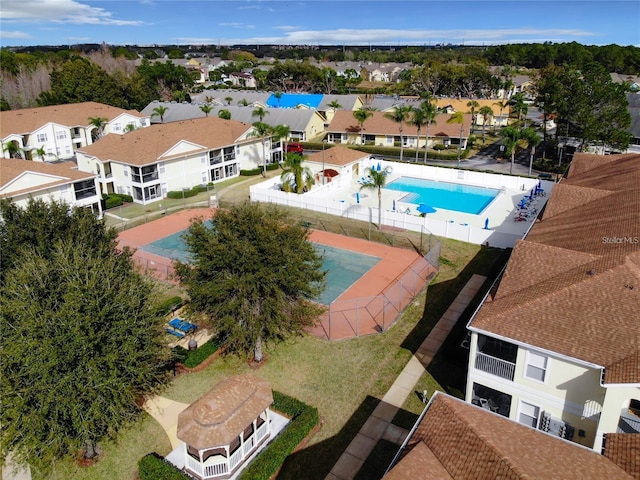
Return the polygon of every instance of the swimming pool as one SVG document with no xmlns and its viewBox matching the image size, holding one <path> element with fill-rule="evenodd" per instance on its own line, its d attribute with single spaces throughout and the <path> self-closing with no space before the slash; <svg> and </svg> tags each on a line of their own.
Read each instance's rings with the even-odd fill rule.
<svg viewBox="0 0 640 480">
<path fill-rule="evenodd" d="M 474 186 L 410 177 L 400 177 L 387 185 L 383 188 L 408 193 L 399 201 L 415 204 L 427 204 L 434 208 L 450 210 L 478 215 L 499 195 L 500 190 L 491 188 Z"/>
<path fill-rule="evenodd" d="M 317 300 L 321 304 L 328 305 L 341 295 L 375 265 L 380 261 L 379 257 L 359 253 L 330 246 L 313 243 L 314 247 L 323 256 L 323 269 L 327 271 L 326 288 Z M 167 258 L 188 262 L 189 258 L 185 243 L 182 237 L 187 230 L 183 230 L 146 245 L 142 249 L 147 252 Z"/>
</svg>

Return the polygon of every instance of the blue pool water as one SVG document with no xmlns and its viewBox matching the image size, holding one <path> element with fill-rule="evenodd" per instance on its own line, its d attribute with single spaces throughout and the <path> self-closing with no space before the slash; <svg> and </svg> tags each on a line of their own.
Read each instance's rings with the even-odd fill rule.
<svg viewBox="0 0 640 480">
<path fill-rule="evenodd" d="M 383 188 L 400 191 L 408 193 L 399 201 L 416 204 L 427 204 L 434 208 L 450 210 L 479 215 L 498 194 L 499 190 L 491 188 L 473 186 L 409 177 L 400 177 Z"/>
<path fill-rule="evenodd" d="M 321 304 L 328 305 L 332 302 L 352 285 L 363 275 L 379 262 L 380 258 L 334 247 L 318 244 L 313 244 L 316 249 L 323 257 L 323 269 L 327 271 L 326 288 L 317 300 Z M 186 229 L 146 245 L 143 250 L 163 257 L 179 260 L 183 262 L 189 261 L 189 256 L 182 236 Z"/>
</svg>

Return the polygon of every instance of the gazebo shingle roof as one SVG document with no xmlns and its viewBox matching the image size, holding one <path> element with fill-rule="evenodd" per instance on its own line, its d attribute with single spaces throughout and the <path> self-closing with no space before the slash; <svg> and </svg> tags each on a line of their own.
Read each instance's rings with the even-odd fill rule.
<svg viewBox="0 0 640 480">
<path fill-rule="evenodd" d="M 342 146 L 335 146 L 324 150 L 324 161 L 326 165 L 339 166 L 343 166 L 364 158 L 369 156 L 369 154 L 364 152 Z M 323 162 L 323 151 L 319 151 L 311 154 L 307 157 L 306 161 L 310 162 L 321 163 Z"/>
<path fill-rule="evenodd" d="M 178 415 L 177 437 L 189 445 L 199 450 L 229 444 L 266 409 L 274 402 L 270 384 L 266 381 L 250 375 L 242 375 L 228 378 L 218 384 Z"/>
</svg>

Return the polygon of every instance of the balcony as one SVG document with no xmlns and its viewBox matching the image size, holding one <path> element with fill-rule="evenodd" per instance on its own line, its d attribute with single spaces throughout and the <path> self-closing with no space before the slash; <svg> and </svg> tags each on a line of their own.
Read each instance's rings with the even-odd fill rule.
<svg viewBox="0 0 640 480">
<path fill-rule="evenodd" d="M 476 355 L 475 368 L 484 372 L 512 381 L 514 377 L 515 363 L 511 362 L 479 352 Z"/>
<path fill-rule="evenodd" d="M 621 416 L 618 424 L 617 433 L 636 433 L 636 434 L 640 433 L 640 417 L 633 418 L 630 416 Z"/>
</svg>

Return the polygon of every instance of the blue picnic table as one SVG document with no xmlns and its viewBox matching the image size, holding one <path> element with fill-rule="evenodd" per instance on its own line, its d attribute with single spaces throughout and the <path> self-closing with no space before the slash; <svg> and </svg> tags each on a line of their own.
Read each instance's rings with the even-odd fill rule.
<svg viewBox="0 0 640 480">
<path fill-rule="evenodd" d="M 191 323 L 187 321 L 183 320 L 179 318 L 174 318 L 167 324 L 177 330 L 185 333 L 189 333 L 194 331 L 198 328 L 197 325 Z"/>
</svg>

